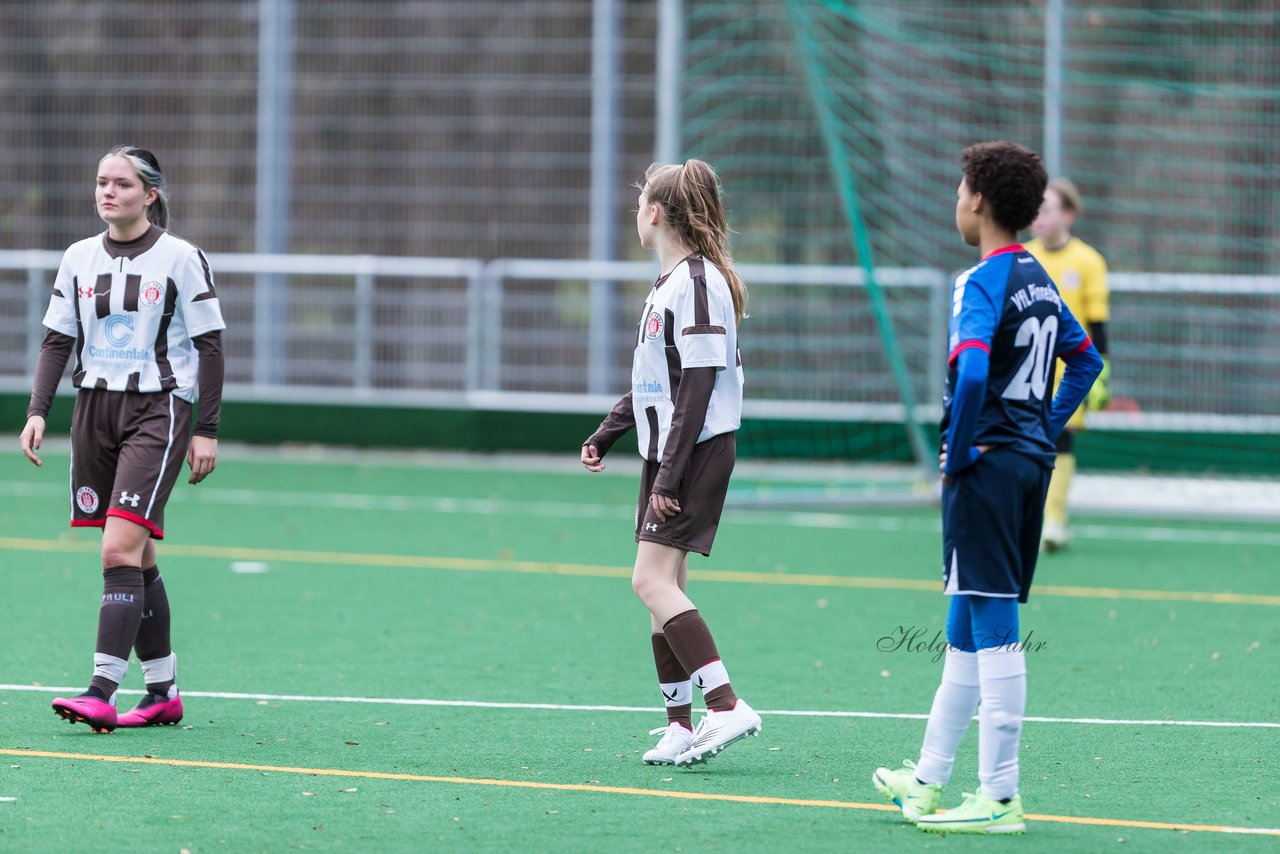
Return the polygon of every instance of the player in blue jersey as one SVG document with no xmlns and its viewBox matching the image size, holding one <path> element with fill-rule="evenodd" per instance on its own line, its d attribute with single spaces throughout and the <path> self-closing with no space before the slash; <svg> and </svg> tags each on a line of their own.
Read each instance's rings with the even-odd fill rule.
<svg viewBox="0 0 1280 854">
<path fill-rule="evenodd" d="M 1056 439 L 1102 369 L 1102 360 L 1040 263 L 1015 240 L 1037 215 L 1048 179 L 1040 157 L 1009 141 L 971 145 L 962 155 L 963 178 L 958 191 L 955 223 L 966 244 L 979 247 L 983 259 L 955 280 L 949 331 L 949 370 L 943 408 L 941 462 L 945 594 L 950 597 L 945 665 L 928 720 L 918 764 L 906 761 L 901 769 L 878 768 L 872 782 L 922 829 L 945 832 L 1016 833 L 1026 829 L 1018 786 L 1018 754 L 1026 694 L 1026 666 L 1019 633 L 1018 604 L 1027 601 L 1037 556 Z M 942 787 L 949 782 L 957 749 L 976 711 L 979 715 L 979 790 L 945 813 L 937 813 Z M 1057 393 L 1053 395 L 1056 360 L 1067 365 Z"/>
</svg>

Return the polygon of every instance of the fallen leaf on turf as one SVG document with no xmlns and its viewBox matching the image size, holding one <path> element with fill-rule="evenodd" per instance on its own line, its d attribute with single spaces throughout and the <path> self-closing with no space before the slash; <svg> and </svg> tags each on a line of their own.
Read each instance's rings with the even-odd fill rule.
<svg viewBox="0 0 1280 854">
<path fill-rule="evenodd" d="M 359 742 L 351 740 L 346 740 L 348 741 L 343 742 L 348 745 L 357 745 L 360 743 Z"/>
</svg>

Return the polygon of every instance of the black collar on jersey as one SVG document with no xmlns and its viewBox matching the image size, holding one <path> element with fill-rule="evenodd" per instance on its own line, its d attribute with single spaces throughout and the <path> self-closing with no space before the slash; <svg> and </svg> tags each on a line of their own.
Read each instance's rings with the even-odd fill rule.
<svg viewBox="0 0 1280 854">
<path fill-rule="evenodd" d="M 153 247 L 165 230 L 152 222 L 147 231 L 138 238 L 130 241 L 117 241 L 109 237 L 109 231 L 104 233 L 103 237 L 105 249 L 111 258 L 116 259 L 123 257 L 131 260 L 144 253 Z"/>
</svg>

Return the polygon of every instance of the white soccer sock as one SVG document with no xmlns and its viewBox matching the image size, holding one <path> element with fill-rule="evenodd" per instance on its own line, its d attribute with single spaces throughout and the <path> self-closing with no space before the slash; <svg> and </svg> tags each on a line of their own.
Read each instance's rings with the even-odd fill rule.
<svg viewBox="0 0 1280 854">
<path fill-rule="evenodd" d="M 167 656 L 156 659 L 141 662 L 145 684 L 153 685 L 176 680 L 176 653 L 171 653 Z"/>
<path fill-rule="evenodd" d="M 119 685 L 123 682 L 127 673 L 128 661 L 103 652 L 94 652 L 94 667 L 93 676 L 106 679 Z"/>
<path fill-rule="evenodd" d="M 692 704 L 692 680 L 686 680 L 681 682 L 659 683 L 666 708 L 688 705 Z"/>
<path fill-rule="evenodd" d="M 922 782 L 946 786 L 951 776 L 956 752 L 966 733 L 979 702 L 979 667 L 977 654 L 947 648 L 942 678 L 934 698 L 916 770 L 916 777 Z"/>
<path fill-rule="evenodd" d="M 698 686 L 704 695 L 730 682 L 726 669 L 721 660 L 717 659 L 695 670 L 691 675 L 691 683 Z"/>
<path fill-rule="evenodd" d="M 980 650 L 977 654 L 980 679 L 981 704 L 979 714 L 979 779 L 983 790 L 991 799 L 1002 800 L 1013 797 L 1018 791 L 1020 736 L 1026 704 L 1026 668 L 1024 651 L 1003 646 L 992 650 Z"/>
</svg>

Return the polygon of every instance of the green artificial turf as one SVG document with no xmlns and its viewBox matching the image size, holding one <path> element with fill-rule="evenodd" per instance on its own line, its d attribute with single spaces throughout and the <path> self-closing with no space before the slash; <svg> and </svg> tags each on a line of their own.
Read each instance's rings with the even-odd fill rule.
<svg viewBox="0 0 1280 854">
<path fill-rule="evenodd" d="M 0 755 L 1 814 L 0 849 L 37 851 L 90 846 L 136 851 L 447 850 L 960 850 L 1001 843 L 1029 851 L 1270 849 L 1275 838 L 1036 821 L 1019 841 L 928 837 L 882 810 L 785 803 L 802 799 L 877 806 L 870 772 L 918 753 L 923 720 L 766 715 L 763 733 L 695 770 L 645 767 L 638 759 L 660 723 L 645 613 L 627 585 L 635 484 L 625 476 L 504 469 L 479 457 L 468 466 L 228 457 L 205 485 L 177 487 L 159 560 L 172 602 L 181 687 L 188 692 L 654 707 L 654 711 L 554 710 L 187 696 L 185 725 L 98 736 L 58 721 L 48 709 L 49 691 L 0 690 L 1 749 L 62 755 Z M 1062 555 L 1042 559 L 1036 582 L 1042 586 L 1163 591 L 1147 599 L 1036 593 L 1021 615 L 1029 650 L 1029 715 L 1059 718 L 1280 722 L 1280 607 L 1275 599 L 1280 546 L 1264 525 L 1081 520 L 1091 532 Z M 708 619 L 738 691 L 760 710 L 927 713 L 941 667 L 930 650 L 880 650 L 903 630 L 919 630 L 926 644 L 942 628 L 946 602 L 931 582 L 940 571 L 936 513 L 924 509 L 815 515 L 730 509 L 711 558 L 692 557 L 691 594 Z M 1280 729 L 1028 721 L 1023 736 L 1022 794 L 1032 814 L 1267 828 L 1280 826 Z M 8 614 L 0 684 L 80 686 L 89 676 L 99 583 L 93 532 L 65 529 L 65 457 L 50 452 L 41 471 L 12 456 L 0 462 L 0 533 Z M 449 781 L 371 779 L 258 770 L 93 761 L 74 754 L 766 797 L 783 803 L 678 800 L 644 794 L 523 788 Z M 976 786 L 976 726 L 963 746 L 944 805 Z M 1183 601 L 1188 590 L 1270 596 L 1245 605 Z M 383 556 L 427 557 L 420 566 L 390 566 Z M 135 662 L 126 688 L 141 687 Z M 1223 530 L 1236 541 L 1210 543 Z"/>
</svg>

